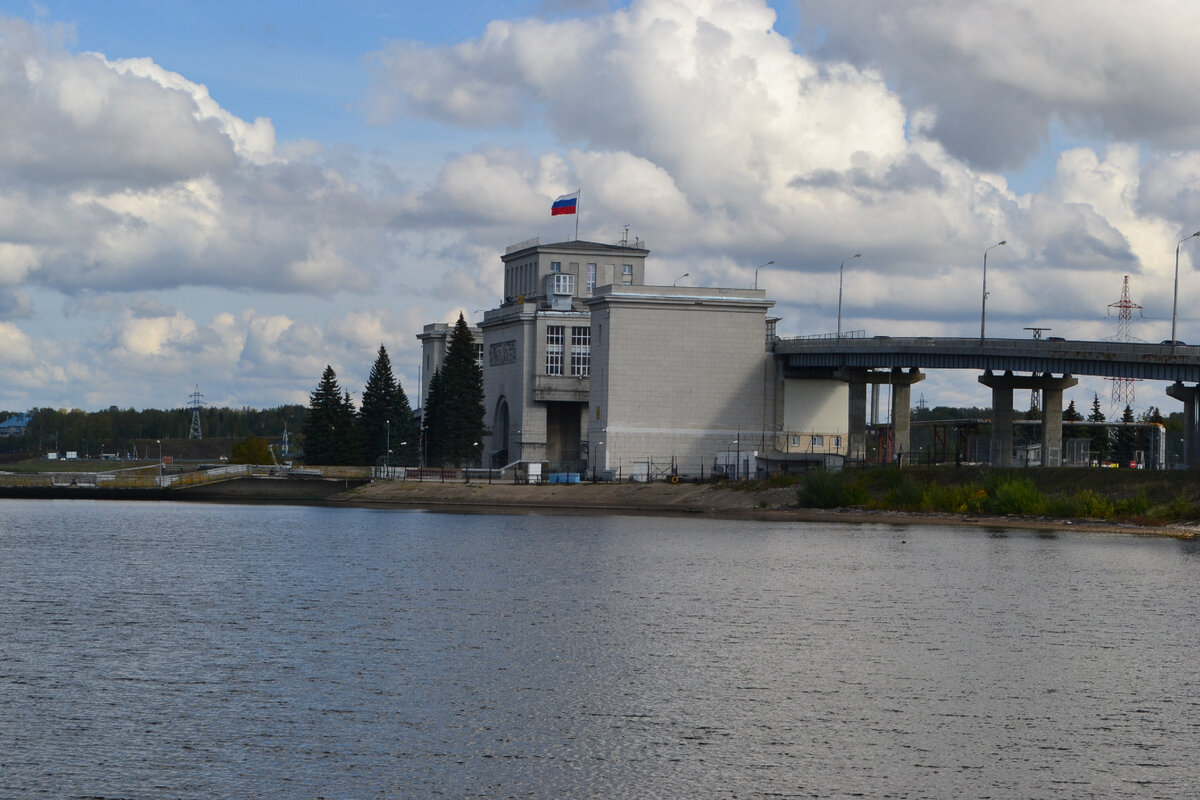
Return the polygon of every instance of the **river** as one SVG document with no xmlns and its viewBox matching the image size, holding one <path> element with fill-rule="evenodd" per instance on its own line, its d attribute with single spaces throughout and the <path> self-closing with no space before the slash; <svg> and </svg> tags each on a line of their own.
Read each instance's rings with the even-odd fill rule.
<svg viewBox="0 0 1200 800">
<path fill-rule="evenodd" d="M 690 517 L 457 515 L 406 510 L 203 504 L 4 500 L 0 513 L 0 798 L 678 798 L 879 797 L 908 798 L 1176 798 L 1200 796 L 1197 589 L 1200 584 L 1200 542 L 1126 535 L 921 526 L 743 522 Z"/>
</svg>

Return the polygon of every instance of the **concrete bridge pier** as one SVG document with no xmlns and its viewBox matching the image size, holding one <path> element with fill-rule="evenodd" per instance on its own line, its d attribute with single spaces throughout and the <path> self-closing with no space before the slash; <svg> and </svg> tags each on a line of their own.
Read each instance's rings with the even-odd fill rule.
<svg viewBox="0 0 1200 800">
<path fill-rule="evenodd" d="M 907 459 L 911 453 L 911 389 L 912 385 L 925 379 L 926 375 L 915 369 L 904 371 L 895 367 L 884 380 L 878 373 L 873 375 L 874 383 L 891 385 L 892 391 L 891 417 L 893 428 L 893 444 L 896 454 Z"/>
<path fill-rule="evenodd" d="M 1175 399 L 1182 401 L 1184 405 L 1184 461 L 1188 469 L 1200 469 L 1200 442 L 1197 437 L 1200 432 L 1200 385 L 1188 387 L 1181 382 L 1177 382 L 1166 388 L 1166 394 Z"/>
<path fill-rule="evenodd" d="M 993 409 L 991 452 L 989 463 L 994 466 L 1013 467 L 1013 390 L 1040 390 L 1042 394 L 1042 465 L 1048 467 L 1062 466 L 1062 394 L 1065 389 L 1077 385 L 1078 379 L 1068 375 L 1056 378 L 1049 374 L 1039 375 L 1015 376 L 1008 370 L 1001 376 L 996 376 L 990 370 L 978 379 L 980 383 L 992 389 Z"/>
<path fill-rule="evenodd" d="M 865 370 L 846 371 L 843 377 L 848 383 L 848 429 L 847 459 L 861 461 L 866 459 L 866 400 L 867 374 Z"/>
<path fill-rule="evenodd" d="M 863 369 L 840 369 L 836 376 L 847 382 L 849 395 L 848 406 L 848 458 L 855 460 L 865 460 L 867 453 L 866 447 L 867 405 L 867 384 L 890 385 L 892 390 L 893 443 L 897 453 L 910 453 L 911 388 L 913 384 L 925 379 L 925 375 L 916 369 L 904 370 L 897 368 L 887 372 L 879 372 Z"/>
</svg>

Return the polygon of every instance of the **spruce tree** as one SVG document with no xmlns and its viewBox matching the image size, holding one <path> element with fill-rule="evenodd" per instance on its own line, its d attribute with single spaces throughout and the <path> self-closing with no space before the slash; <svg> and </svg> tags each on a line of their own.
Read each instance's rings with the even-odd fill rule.
<svg viewBox="0 0 1200 800">
<path fill-rule="evenodd" d="M 402 387 L 401 382 L 397 379 L 396 388 L 390 413 L 391 427 L 391 437 L 393 453 L 391 463 L 412 466 L 419 464 L 420 442 L 420 422 L 413 410 L 407 396 Z"/>
<path fill-rule="evenodd" d="M 1109 429 L 1103 425 L 1088 428 L 1092 441 L 1092 456 L 1100 461 L 1109 460 L 1110 444 Z M 1102 411 L 1098 394 L 1094 394 L 1094 398 L 1091 412 L 1088 417 L 1088 422 L 1103 422 L 1107 419 Z"/>
<path fill-rule="evenodd" d="M 443 371 L 446 405 L 447 446 L 445 456 L 455 467 L 478 463 L 482 447 L 484 428 L 483 382 L 482 371 L 476 360 L 474 336 L 461 313 L 448 343 Z"/>
<path fill-rule="evenodd" d="M 1131 427 L 1122 427 L 1116 434 L 1114 438 L 1114 457 L 1121 466 L 1125 466 L 1135 460 L 1139 436 L 1137 429 Z M 1125 426 L 1129 426 L 1135 422 L 1135 416 L 1130 406 L 1126 404 L 1121 420 Z"/>
<path fill-rule="evenodd" d="M 362 465 L 363 461 L 363 450 L 359 421 L 350 393 L 345 391 L 337 409 L 337 422 L 335 428 L 338 434 L 335 440 L 331 464 L 342 466 Z"/>
<path fill-rule="evenodd" d="M 396 392 L 396 382 L 386 349 L 381 343 L 362 395 L 362 403 L 359 416 L 364 459 L 367 464 L 380 464 L 385 462 L 390 443 L 389 438 L 389 428 Z"/>
<path fill-rule="evenodd" d="M 338 384 L 336 374 L 331 366 L 327 365 L 321 379 L 316 388 L 311 394 L 307 415 L 303 426 L 305 462 L 309 464 L 334 464 L 337 439 L 340 435 L 342 400 L 342 391 Z"/>
<path fill-rule="evenodd" d="M 452 464 L 459 467 L 479 462 L 484 430 L 483 380 L 481 368 L 476 361 L 474 336 L 461 313 L 449 340 L 443 365 L 434 375 L 426 401 L 425 433 L 427 462 L 433 464 Z"/>
<path fill-rule="evenodd" d="M 435 369 L 429 384 L 424 407 L 423 429 L 424 445 L 424 464 L 429 465 L 441 465 L 445 463 L 446 439 L 444 387 L 441 369 Z"/>
</svg>

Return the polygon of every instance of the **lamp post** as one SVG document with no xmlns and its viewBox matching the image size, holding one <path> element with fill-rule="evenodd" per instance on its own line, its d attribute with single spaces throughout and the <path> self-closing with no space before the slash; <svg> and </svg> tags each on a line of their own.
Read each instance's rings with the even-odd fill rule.
<svg viewBox="0 0 1200 800">
<path fill-rule="evenodd" d="M 673 287 L 677 286 L 677 281 L 689 276 L 691 272 L 685 272 L 677 278 L 675 280 L 673 283 Z"/>
<path fill-rule="evenodd" d="M 385 474 L 390 466 L 390 456 L 391 452 L 390 443 L 390 419 L 386 419 L 386 428 L 387 432 L 386 439 L 385 466 Z"/>
<path fill-rule="evenodd" d="M 164 470 L 163 467 L 164 467 L 162 457 L 162 444 L 161 440 L 157 440 L 159 454 L 160 476 L 162 475 Z"/>
<path fill-rule="evenodd" d="M 1001 241 L 985 249 L 983 259 L 983 285 L 981 311 L 981 330 L 980 341 L 982 345 L 985 338 L 986 314 L 986 302 L 988 295 L 986 287 L 986 277 L 987 255 L 988 251 L 997 247 L 1006 245 L 1006 240 Z"/>
<path fill-rule="evenodd" d="M 1174 291 L 1171 336 L 1171 352 L 1175 353 L 1176 341 L 1177 308 L 1179 273 L 1179 257 L 1181 245 L 1190 239 L 1195 237 L 1200 236 L 1200 230 L 1182 239 L 1177 243 L 1175 258 Z"/>
<path fill-rule="evenodd" d="M 771 260 L 755 268 L 754 287 L 753 287 L 756 291 L 758 288 L 758 283 L 757 279 L 759 270 L 764 267 L 773 265 L 776 263 L 772 260 Z"/>
<path fill-rule="evenodd" d="M 843 259 L 839 267 L 839 289 L 837 333 L 838 339 L 842 338 L 842 310 L 844 265 L 846 261 L 856 258 L 860 258 L 862 254 L 860 251 L 847 258 Z"/>
</svg>

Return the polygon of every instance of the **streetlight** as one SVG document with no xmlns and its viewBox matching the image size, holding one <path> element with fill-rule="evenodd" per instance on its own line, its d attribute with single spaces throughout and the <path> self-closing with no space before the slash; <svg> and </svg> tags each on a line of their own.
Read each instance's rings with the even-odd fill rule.
<svg viewBox="0 0 1200 800">
<path fill-rule="evenodd" d="M 843 280 L 844 266 L 845 262 L 854 258 L 860 258 L 863 254 L 860 252 L 842 260 L 839 269 L 839 290 L 837 334 L 839 341 L 842 336 L 842 309 L 843 287 Z"/>
<path fill-rule="evenodd" d="M 386 420 L 386 427 L 387 431 L 386 442 L 385 465 L 385 471 L 390 467 L 390 456 L 391 452 L 390 443 L 390 418 Z"/>
<path fill-rule="evenodd" d="M 1200 236 L 1200 231 L 1182 239 L 1177 243 L 1175 261 L 1174 292 L 1172 321 L 1171 336 L 1171 352 L 1175 353 L 1176 341 L 1177 306 L 1178 292 L 1179 264 L 1179 257 L 1181 245 L 1190 239 L 1195 237 Z"/>
<path fill-rule="evenodd" d="M 1006 240 L 1001 241 L 985 249 L 983 259 L 983 285 L 981 311 L 981 333 L 980 340 L 982 345 L 985 337 L 986 313 L 986 301 L 988 294 L 986 287 L 986 275 L 987 255 L 988 251 L 997 247 L 1006 245 Z"/>
<path fill-rule="evenodd" d="M 673 283 L 674 288 L 677 284 L 678 280 L 680 280 L 684 278 L 689 276 L 690 274 L 689 272 L 685 272 L 685 273 L 681 275 L 677 278 L 675 280 Z"/>
<path fill-rule="evenodd" d="M 157 440 L 159 453 L 160 473 L 160 477 L 163 473 L 163 466 L 164 468 L 162 457 L 162 444 L 161 440 Z"/>
<path fill-rule="evenodd" d="M 752 287 L 756 290 L 758 289 L 758 285 L 757 280 L 759 270 L 764 267 L 773 265 L 776 263 L 772 260 L 771 260 L 755 268 L 754 287 Z"/>
</svg>

